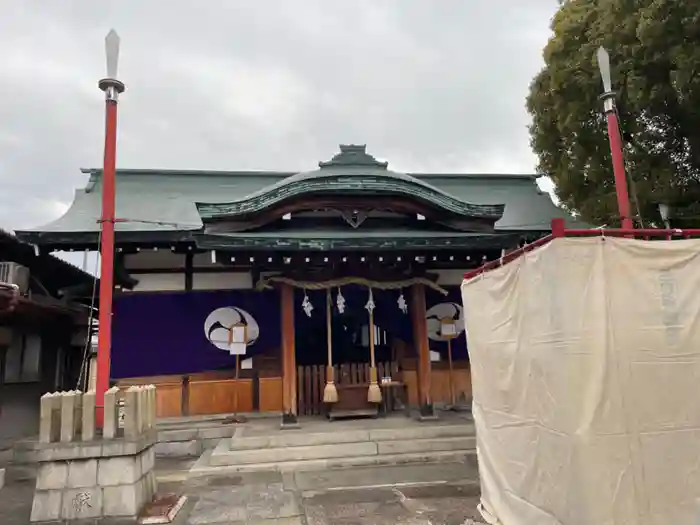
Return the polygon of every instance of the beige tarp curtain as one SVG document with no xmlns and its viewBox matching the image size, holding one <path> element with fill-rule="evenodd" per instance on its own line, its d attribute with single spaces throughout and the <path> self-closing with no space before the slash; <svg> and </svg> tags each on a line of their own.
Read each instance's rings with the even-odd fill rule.
<svg viewBox="0 0 700 525">
<path fill-rule="evenodd" d="M 463 283 L 462 289 L 473 379 L 473 410 L 476 427 L 483 514 L 487 521 L 507 525 L 700 525 L 700 240 L 648 241 L 612 238 L 561 238 L 499 268 Z"/>
</svg>

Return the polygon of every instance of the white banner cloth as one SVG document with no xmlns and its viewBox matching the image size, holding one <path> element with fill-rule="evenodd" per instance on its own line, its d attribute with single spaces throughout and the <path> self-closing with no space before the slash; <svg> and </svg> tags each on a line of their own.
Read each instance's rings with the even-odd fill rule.
<svg viewBox="0 0 700 525">
<path fill-rule="evenodd" d="M 648 241 L 612 238 L 560 238 L 509 263 L 463 283 L 462 292 L 473 380 L 473 412 L 475 421 L 484 519 L 495 525 L 700 525 L 700 240 Z"/>
</svg>

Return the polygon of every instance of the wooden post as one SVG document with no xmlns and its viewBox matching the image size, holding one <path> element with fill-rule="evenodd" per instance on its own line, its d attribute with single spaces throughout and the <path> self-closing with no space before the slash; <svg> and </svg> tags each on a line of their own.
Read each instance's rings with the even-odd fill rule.
<svg viewBox="0 0 700 525">
<path fill-rule="evenodd" d="M 283 375 L 283 405 L 282 426 L 296 426 L 297 422 L 297 384 L 295 350 L 294 307 L 294 290 L 292 286 L 287 284 L 281 284 L 281 317 L 282 351 Z"/>
<path fill-rule="evenodd" d="M 327 340 L 327 357 L 326 380 L 326 384 L 324 388 L 323 399 L 324 403 L 334 403 L 338 402 L 338 393 L 334 381 L 334 374 L 332 348 L 332 301 L 331 292 L 330 288 L 326 290 L 326 318 Z"/>
<path fill-rule="evenodd" d="M 369 326 L 370 362 L 370 381 L 367 400 L 371 403 L 381 403 L 382 399 L 381 389 L 378 384 L 378 375 L 376 366 L 375 351 L 375 328 L 373 310 L 369 310 Z"/>
<path fill-rule="evenodd" d="M 452 345 L 451 342 L 451 338 L 447 338 L 448 353 L 449 375 L 449 385 L 451 404 L 452 407 L 455 407 L 456 403 L 456 398 L 453 373 Z"/>
<path fill-rule="evenodd" d="M 239 410 L 239 381 L 240 359 L 240 355 L 236 353 L 235 358 L 235 385 L 234 396 L 235 394 L 234 401 L 234 418 L 238 418 L 237 417 Z"/>
<path fill-rule="evenodd" d="M 432 401 L 431 392 L 431 364 L 427 330 L 426 309 L 425 290 L 423 284 L 414 284 L 411 288 L 411 313 L 414 339 L 414 343 L 418 356 L 418 385 L 419 409 L 421 418 L 431 418 L 435 417 Z"/>
</svg>

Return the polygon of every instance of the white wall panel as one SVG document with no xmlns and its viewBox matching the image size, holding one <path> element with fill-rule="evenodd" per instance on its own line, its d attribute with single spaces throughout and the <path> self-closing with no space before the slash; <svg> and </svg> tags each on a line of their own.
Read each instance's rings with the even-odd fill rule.
<svg viewBox="0 0 700 525">
<path fill-rule="evenodd" d="M 163 273 L 145 274 L 131 273 L 132 277 L 138 280 L 139 284 L 134 288 L 133 292 L 171 291 L 183 291 L 185 288 L 185 278 L 184 273 Z"/>
<path fill-rule="evenodd" d="M 231 289 L 253 289 L 252 275 L 248 272 L 233 272 L 199 273 L 195 272 L 193 275 L 193 290 L 208 290 Z"/>
</svg>

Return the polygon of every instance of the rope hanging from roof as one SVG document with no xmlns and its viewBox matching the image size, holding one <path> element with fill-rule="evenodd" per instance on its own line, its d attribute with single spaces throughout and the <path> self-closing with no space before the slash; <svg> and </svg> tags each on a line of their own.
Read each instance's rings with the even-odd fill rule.
<svg viewBox="0 0 700 525">
<path fill-rule="evenodd" d="M 273 288 L 273 283 L 280 283 L 290 285 L 294 287 L 310 290 L 323 290 L 352 284 L 356 284 L 372 288 L 383 290 L 395 290 L 411 286 L 417 284 L 421 284 L 444 295 L 448 295 L 448 291 L 429 279 L 422 277 L 418 277 L 397 281 L 389 281 L 385 282 L 366 279 L 366 278 L 350 276 L 318 282 L 308 281 L 301 281 L 278 275 L 274 275 L 260 278 L 256 285 L 257 290 L 269 289 Z"/>
</svg>

